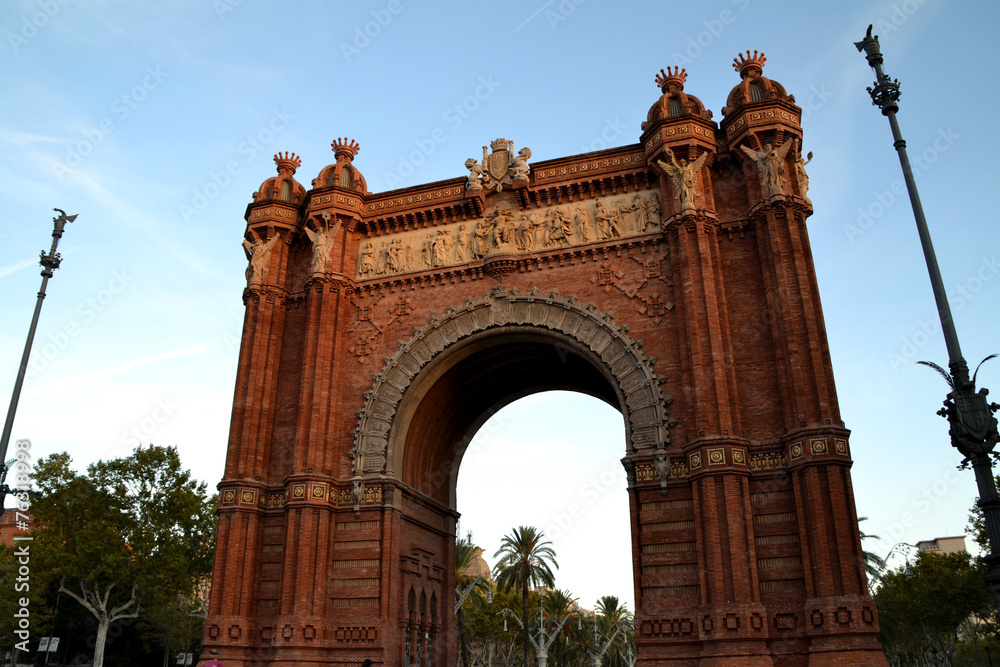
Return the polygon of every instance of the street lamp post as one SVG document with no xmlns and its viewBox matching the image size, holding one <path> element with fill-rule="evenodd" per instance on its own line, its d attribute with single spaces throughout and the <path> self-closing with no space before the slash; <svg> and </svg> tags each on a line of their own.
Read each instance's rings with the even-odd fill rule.
<svg viewBox="0 0 1000 667">
<path fill-rule="evenodd" d="M 52 234 L 53 241 L 49 252 L 41 251 L 40 260 L 42 280 L 22 357 L 17 375 L 0 441 L 0 462 L 5 460 L 21 389 L 26 372 L 29 356 L 43 301 L 48 280 L 53 277 L 54 270 L 59 268 L 62 257 L 56 250 L 66 225 L 76 219 L 78 215 L 68 215 L 60 209 L 53 209 L 61 214 L 54 219 L 54 226 Z M 0 512 L 1 514 L 9 487 L 5 482 L 8 467 L 6 463 L 0 463 Z"/>
<path fill-rule="evenodd" d="M 905 556 L 906 568 L 903 574 L 909 579 L 913 577 L 913 574 L 909 559 L 909 553 L 910 551 L 919 553 L 919 548 L 908 543 L 902 542 L 893 545 L 883 560 L 886 565 L 896 552 L 901 552 L 906 551 Z"/>
<path fill-rule="evenodd" d="M 900 94 L 898 80 L 892 79 L 882 71 L 883 60 L 877 36 L 873 36 L 871 24 L 863 40 L 854 44 L 859 51 L 864 51 L 868 62 L 876 74 L 875 86 L 867 88 L 875 105 L 888 118 L 914 214 L 948 353 L 950 373 L 945 374 L 952 388 L 938 413 L 949 421 L 952 445 L 964 456 L 962 467 L 971 466 L 975 473 L 979 494 L 978 505 L 982 510 L 990 544 L 990 554 L 986 556 L 987 573 L 985 578 L 987 587 L 994 596 L 1000 610 L 1000 501 L 992 471 L 994 448 L 1000 439 L 997 422 L 993 414 L 1000 406 L 987 401 L 988 389 L 975 389 L 975 373 L 970 380 L 968 366 L 962 354 L 950 308 L 911 168 L 896 116 Z"/>
</svg>

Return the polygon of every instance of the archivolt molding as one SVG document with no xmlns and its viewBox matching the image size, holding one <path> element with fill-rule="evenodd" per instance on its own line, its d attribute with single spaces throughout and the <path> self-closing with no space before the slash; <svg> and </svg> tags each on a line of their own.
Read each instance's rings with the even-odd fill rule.
<svg viewBox="0 0 1000 667">
<path fill-rule="evenodd" d="M 353 433 L 355 445 L 350 455 L 354 462 L 355 479 L 386 473 L 387 453 L 391 429 L 400 401 L 423 367 L 451 345 L 475 333 L 504 326 L 525 325 L 545 328 L 573 338 L 600 358 L 617 385 L 617 392 L 624 398 L 629 452 L 644 451 L 664 455 L 669 440 L 668 429 L 677 423 L 665 413 L 673 398 L 660 391 L 665 378 L 654 371 L 655 358 L 642 354 L 642 341 L 628 337 L 628 325 L 616 325 L 611 314 L 599 312 L 594 303 L 580 304 L 575 295 L 561 296 L 555 291 L 544 295 L 534 288 L 528 292 L 520 292 L 514 288 L 496 287 L 479 299 L 469 298 L 461 307 L 450 306 L 442 316 L 432 316 L 427 325 L 415 329 L 412 339 L 400 343 L 398 350 L 387 358 L 383 370 L 373 376 L 373 387 L 364 393 L 365 405 L 356 413 L 360 423 Z"/>
</svg>

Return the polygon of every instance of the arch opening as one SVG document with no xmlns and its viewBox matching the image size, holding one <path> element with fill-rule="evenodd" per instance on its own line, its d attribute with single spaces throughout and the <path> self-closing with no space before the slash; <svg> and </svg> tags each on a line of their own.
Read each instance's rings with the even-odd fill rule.
<svg viewBox="0 0 1000 667">
<path fill-rule="evenodd" d="M 559 334 L 527 327 L 506 327 L 476 334 L 457 344 L 427 367 L 401 404 L 397 418 L 397 470 L 402 482 L 450 508 L 456 508 L 455 484 L 464 453 L 478 430 L 488 419 L 510 403 L 529 395 L 552 390 L 574 391 L 599 399 L 620 413 L 625 405 L 607 374 L 579 344 Z M 620 459 L 626 452 L 622 446 L 616 453 Z"/>
<path fill-rule="evenodd" d="M 575 296 L 561 297 L 556 291 L 542 296 L 535 288 L 524 294 L 513 288 L 496 287 L 479 300 L 469 299 L 459 308 L 449 307 L 442 317 L 433 317 L 387 359 L 382 371 L 373 376 L 373 388 L 365 392 L 365 405 L 358 413 L 359 425 L 352 433 L 356 444 L 349 454 L 354 463 L 358 487 L 367 479 L 393 479 L 446 508 L 454 508 L 454 478 L 460 453 L 477 426 L 474 421 L 514 399 L 545 388 L 567 388 L 589 393 L 620 407 L 626 425 L 626 453 L 655 453 L 658 461 L 665 462 L 669 428 L 676 422 L 665 413 L 672 400 L 659 389 L 666 379 L 653 370 L 653 361 L 642 354 L 642 342 L 630 338 L 627 327 L 616 325 L 610 313 L 600 313 L 593 304 L 580 305 Z M 463 365 L 473 378 L 484 369 L 494 372 L 483 393 L 474 391 L 476 383 L 450 383 L 448 373 L 480 350 L 490 359 L 481 365 Z M 511 355 L 501 362 L 488 353 L 494 342 L 519 346 L 530 362 L 511 363 Z M 431 406 L 452 407 L 462 399 L 479 409 L 462 409 L 447 432 Z M 561 358 L 558 370 L 547 355 L 549 375 L 540 374 L 530 360 L 547 360 L 538 350 L 547 348 Z M 573 354 L 589 363 L 574 364 Z M 517 382 L 503 381 L 504 377 L 517 377 Z"/>
<path fill-rule="evenodd" d="M 559 567 L 555 572 L 555 587 L 569 592 L 584 608 L 593 609 L 599 597 L 612 594 L 635 611 L 627 477 L 620 461 L 626 440 L 620 411 L 603 401 L 577 392 L 560 390 L 534 393 L 505 406 L 482 425 L 465 451 L 457 481 L 457 509 L 461 513 L 459 537 L 472 533 L 474 544 L 484 550 L 483 557 L 491 567 L 502 538 L 519 525 L 537 527 L 552 544 Z"/>
</svg>

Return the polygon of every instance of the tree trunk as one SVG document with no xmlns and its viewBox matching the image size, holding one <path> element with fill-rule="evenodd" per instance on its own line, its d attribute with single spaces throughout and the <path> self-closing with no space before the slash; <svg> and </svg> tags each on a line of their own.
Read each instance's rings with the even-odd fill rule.
<svg viewBox="0 0 1000 667">
<path fill-rule="evenodd" d="M 463 667 L 469 667 L 469 657 L 467 641 L 465 635 L 464 616 L 460 607 L 456 615 L 461 655 Z"/>
<path fill-rule="evenodd" d="M 95 643 L 93 663 L 92 667 L 103 667 L 103 662 L 108 630 L 110 626 L 110 622 L 107 615 L 103 615 L 98 618 L 98 625 Z"/>
</svg>

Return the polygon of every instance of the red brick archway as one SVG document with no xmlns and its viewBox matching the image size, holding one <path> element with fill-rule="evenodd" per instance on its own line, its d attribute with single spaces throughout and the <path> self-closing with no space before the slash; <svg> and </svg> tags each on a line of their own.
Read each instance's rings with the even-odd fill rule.
<svg viewBox="0 0 1000 667">
<path fill-rule="evenodd" d="M 662 94 L 650 110 L 638 145 L 528 164 L 530 152 L 500 138 L 467 166 L 469 176 L 373 195 L 355 164 L 356 142 L 334 141 L 335 162 L 321 171 L 308 191 L 294 179 L 298 157 L 278 155 L 278 175 L 264 182 L 247 211 L 247 306 L 225 475 L 220 485 L 219 534 L 205 647 L 217 649 L 226 666 L 344 664 L 449 665 L 455 656 L 452 614 L 455 482 L 463 451 L 477 428 L 497 409 L 521 396 L 547 389 L 571 389 L 599 397 L 623 414 L 631 526 L 639 662 L 646 665 L 884 665 L 875 611 L 867 592 L 850 475 L 849 435 L 840 416 L 805 222 L 812 209 L 801 151 L 800 110 L 779 84 L 762 76 L 763 58 L 748 54 L 736 62 L 742 79 L 729 95 L 720 125 L 684 87 L 684 72 L 661 72 Z"/>
</svg>

